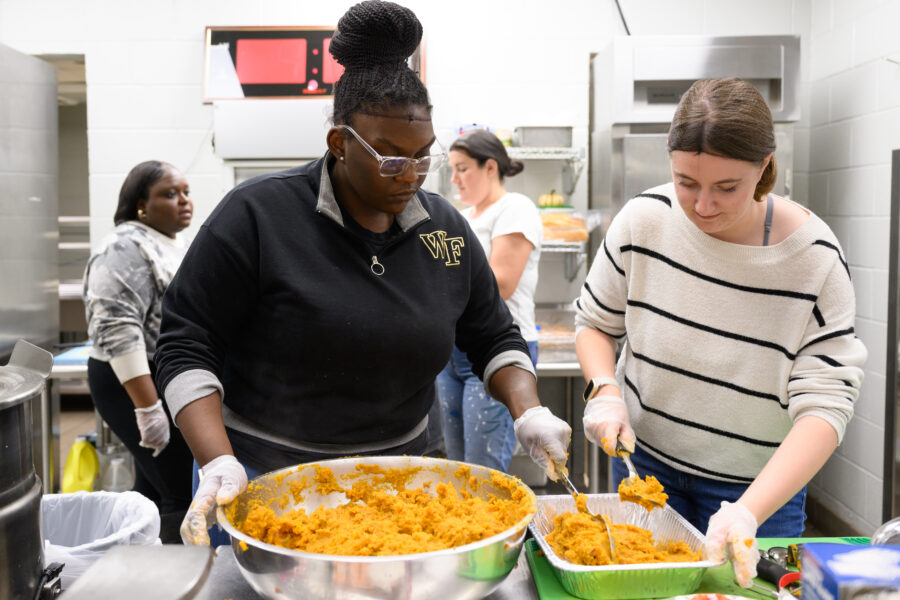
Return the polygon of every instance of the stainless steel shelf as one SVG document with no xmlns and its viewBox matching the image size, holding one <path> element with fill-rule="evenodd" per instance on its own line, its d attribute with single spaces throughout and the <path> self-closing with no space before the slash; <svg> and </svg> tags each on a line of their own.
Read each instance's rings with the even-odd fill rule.
<svg viewBox="0 0 900 600">
<path fill-rule="evenodd" d="M 90 224 L 90 217 L 84 216 L 58 216 L 58 222 L 60 226 L 84 227 L 87 228 Z"/>
<path fill-rule="evenodd" d="M 58 292 L 60 300 L 82 300 L 83 286 L 82 281 L 76 280 L 71 281 L 60 281 L 58 285 Z"/>
<path fill-rule="evenodd" d="M 582 153 L 579 149 L 571 147 L 536 147 L 512 146 L 506 148 L 508 155 L 512 158 L 523 160 L 527 159 L 532 160 L 578 160 L 583 158 Z"/>
<path fill-rule="evenodd" d="M 90 251 L 90 242 L 58 242 L 58 250 L 75 251 Z"/>
<path fill-rule="evenodd" d="M 586 242 L 576 242 L 554 241 L 544 241 L 541 248 L 542 254 L 563 254 L 563 259 L 564 275 L 569 282 L 573 281 L 577 275 L 580 267 L 586 260 Z"/>
<path fill-rule="evenodd" d="M 559 253 L 584 253 L 586 248 L 586 242 L 571 242 L 550 240 L 542 242 L 542 252 Z"/>
<path fill-rule="evenodd" d="M 511 158 L 521 160 L 555 160 L 564 161 L 563 178 L 563 191 L 568 195 L 572 194 L 585 166 L 585 154 L 584 149 L 571 147 L 536 147 L 512 146 L 507 148 L 507 153 Z"/>
</svg>

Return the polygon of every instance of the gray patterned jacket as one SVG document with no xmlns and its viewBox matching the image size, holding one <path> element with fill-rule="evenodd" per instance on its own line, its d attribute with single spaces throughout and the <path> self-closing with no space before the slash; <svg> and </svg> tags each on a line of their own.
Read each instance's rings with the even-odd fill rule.
<svg viewBox="0 0 900 600">
<path fill-rule="evenodd" d="M 90 357 L 110 363 L 121 383 L 150 372 L 148 361 L 155 351 L 160 325 L 162 297 L 184 255 L 185 247 L 180 238 L 173 239 L 137 221 L 127 221 L 119 225 L 103 239 L 98 249 L 91 256 L 85 269 L 83 294 L 89 336 L 93 343 Z"/>
</svg>

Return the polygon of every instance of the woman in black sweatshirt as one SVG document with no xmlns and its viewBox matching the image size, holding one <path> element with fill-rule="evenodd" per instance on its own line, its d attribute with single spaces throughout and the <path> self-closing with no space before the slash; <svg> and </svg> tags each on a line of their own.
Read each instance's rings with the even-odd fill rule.
<svg viewBox="0 0 900 600">
<path fill-rule="evenodd" d="M 427 413 L 434 400 L 434 379 L 447 362 L 455 343 L 466 352 L 490 394 L 510 408 L 519 441 L 552 476 L 565 459 L 572 429 L 539 403 L 533 366 L 525 343 L 504 302 L 480 244 L 458 211 L 440 196 L 419 189 L 426 176 L 446 158 L 434 135 L 427 89 L 405 62 L 421 40 L 422 28 L 412 11 L 393 3 L 368 0 L 350 8 L 340 21 L 329 50 L 346 69 L 335 87 L 333 126 L 327 133 L 328 153 L 310 164 L 248 181 L 231 191 L 202 226 L 164 300 L 162 327 L 156 358 L 159 386 L 204 475 L 181 529 L 185 543 L 209 543 L 207 531 L 215 505 L 230 502 L 247 485 L 247 476 L 301 463 L 349 455 L 422 454 L 426 443 Z"/>
</svg>

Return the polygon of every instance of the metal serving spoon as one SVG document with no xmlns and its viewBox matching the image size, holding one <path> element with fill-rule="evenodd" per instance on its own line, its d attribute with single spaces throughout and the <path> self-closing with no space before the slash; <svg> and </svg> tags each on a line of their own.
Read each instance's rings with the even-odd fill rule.
<svg viewBox="0 0 900 600">
<path fill-rule="evenodd" d="M 585 502 L 584 507 L 584 512 L 590 516 L 593 520 L 602 521 L 605 527 L 609 544 L 610 557 L 613 563 L 617 563 L 617 558 L 614 540 L 612 530 L 612 525 L 608 517 L 603 514 L 596 514 L 590 511 Z M 558 470 L 559 479 L 562 484 L 575 500 L 578 507 L 578 496 L 580 495 L 567 475 L 564 471 Z"/>
<path fill-rule="evenodd" d="M 621 441 L 617 439 L 615 451 L 617 456 L 624 461 L 629 473 L 628 480 L 635 480 L 640 478 L 630 458 L 630 452 L 622 445 Z M 665 505 L 654 499 L 634 494 L 633 496 L 634 500 L 627 498 L 624 499 L 635 502 L 642 505 L 651 505 L 656 508 L 661 508 Z"/>
</svg>

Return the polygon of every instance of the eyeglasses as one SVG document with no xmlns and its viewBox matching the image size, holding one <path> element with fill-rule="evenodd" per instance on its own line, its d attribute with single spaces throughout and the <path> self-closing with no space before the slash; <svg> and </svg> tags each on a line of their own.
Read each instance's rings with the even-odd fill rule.
<svg viewBox="0 0 900 600">
<path fill-rule="evenodd" d="M 441 147 L 441 153 L 418 158 L 414 158 L 391 156 L 382 156 L 373 148 L 356 132 L 349 125 L 338 125 L 350 132 L 360 143 L 379 163 L 379 174 L 383 177 L 393 177 L 401 175 L 412 165 L 418 175 L 425 175 L 430 172 L 436 171 L 448 157 Z M 439 147 L 441 143 L 437 142 Z"/>
</svg>

